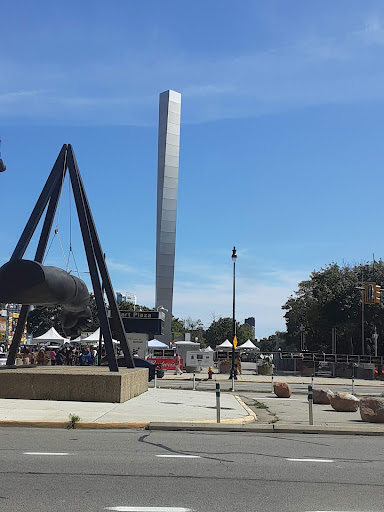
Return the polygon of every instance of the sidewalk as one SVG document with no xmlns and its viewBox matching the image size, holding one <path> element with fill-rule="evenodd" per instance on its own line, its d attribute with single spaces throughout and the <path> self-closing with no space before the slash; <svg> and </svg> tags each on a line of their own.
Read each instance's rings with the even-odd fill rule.
<svg viewBox="0 0 384 512">
<path fill-rule="evenodd" d="M 279 399 L 269 391 L 237 391 L 237 396 L 230 393 L 221 393 L 221 424 L 216 424 L 216 394 L 214 388 L 210 391 L 200 391 L 160 388 L 150 388 L 148 391 L 124 403 L 77 402 L 61 401 L 9 399 L 0 399 L 0 426 L 65 428 L 69 426 L 69 416 L 74 415 L 80 418 L 75 421 L 75 428 L 145 428 L 167 430 L 242 431 L 273 432 L 347 434 L 361 434 L 384 435 L 384 425 L 363 423 L 360 418 L 360 413 L 342 413 L 334 411 L 330 405 L 313 405 L 314 426 L 309 426 L 308 403 L 306 398 L 300 391 L 294 392 L 290 399 Z M 324 379 L 315 379 L 315 385 L 328 387 L 331 380 L 334 385 L 343 385 L 347 381 L 343 379 Z M 308 378 L 284 377 L 275 379 L 284 381 L 308 384 Z M 383 386 L 383 382 L 361 381 L 364 386 L 373 384 L 378 393 Z M 271 382 L 270 377 L 254 376 L 257 382 Z M 184 374 L 174 379 L 184 379 L 189 376 Z M 262 408 L 262 403 L 268 408 L 269 412 Z M 222 375 L 223 379 L 229 380 L 227 376 Z"/>
<path fill-rule="evenodd" d="M 81 423 L 93 428 L 134 427 L 143 428 L 151 422 L 216 422 L 216 397 L 215 392 L 182 390 L 160 389 L 151 388 L 146 392 L 124 403 L 74 402 L 64 401 L 6 399 L 0 399 L 0 426 L 11 424 L 10 422 L 27 422 L 31 423 L 38 422 L 43 426 L 54 426 L 61 427 L 69 425 L 69 414 L 79 416 Z M 234 396 L 226 393 L 221 395 L 221 414 L 222 422 L 231 424 L 249 422 L 255 419 L 251 411 Z"/>
</svg>

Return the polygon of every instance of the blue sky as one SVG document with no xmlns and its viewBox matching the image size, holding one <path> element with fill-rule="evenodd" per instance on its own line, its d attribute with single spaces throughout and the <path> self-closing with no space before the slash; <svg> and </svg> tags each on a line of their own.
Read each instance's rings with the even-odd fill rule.
<svg viewBox="0 0 384 512">
<path fill-rule="evenodd" d="M 200 318 L 207 327 L 214 317 L 232 315 L 232 246 L 237 246 L 237 319 L 256 316 L 256 336 L 262 337 L 284 328 L 282 304 L 310 272 L 331 262 L 354 263 L 384 256 L 382 201 L 384 151 L 382 129 L 384 114 L 384 8 L 381 2 L 241 1 L 237 3 L 213 0 L 209 2 L 144 1 L 78 2 L 3 2 L 2 9 L 0 105 L 0 135 L 7 171 L 0 176 L 2 219 L 0 226 L 0 264 L 8 260 L 63 142 L 73 145 L 89 198 L 115 289 L 136 293 L 139 303 L 154 306 L 158 93 L 170 88 L 182 93 L 182 116 L 174 307 L 175 316 Z M 64 251 L 68 252 L 70 203 L 67 183 L 60 211 L 59 232 Z M 80 271 L 87 270 L 77 225 L 72 226 L 73 248 Z M 65 262 L 56 239 L 45 263 L 62 266 Z"/>
</svg>

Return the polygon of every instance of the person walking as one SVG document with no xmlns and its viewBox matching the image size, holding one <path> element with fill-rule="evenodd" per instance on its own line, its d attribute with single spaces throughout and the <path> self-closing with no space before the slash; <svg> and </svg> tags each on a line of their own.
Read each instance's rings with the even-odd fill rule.
<svg viewBox="0 0 384 512">
<path fill-rule="evenodd" d="M 175 375 L 181 375 L 182 373 L 182 371 L 180 367 L 181 365 L 181 359 L 179 353 L 176 354 L 175 367 Z"/>
<path fill-rule="evenodd" d="M 67 364 L 67 365 L 72 366 L 73 362 L 73 353 L 71 348 L 69 348 L 68 347 L 66 356 Z"/>
<path fill-rule="evenodd" d="M 30 351 L 28 347 L 25 347 L 23 351 L 23 364 L 25 365 L 29 365 L 30 363 Z"/>
<path fill-rule="evenodd" d="M 53 348 L 50 352 L 50 356 L 51 366 L 55 365 L 56 363 L 56 353 L 54 349 Z"/>
<path fill-rule="evenodd" d="M 93 361 L 91 353 L 89 348 L 88 347 L 85 356 L 85 364 L 88 365 L 92 365 L 93 363 Z"/>
<path fill-rule="evenodd" d="M 241 360 L 240 356 L 237 356 L 235 362 L 236 364 L 237 372 L 240 376 L 242 372 L 242 370 Z"/>
<path fill-rule="evenodd" d="M 37 364 L 40 365 L 44 365 L 45 357 L 45 352 L 43 348 L 41 348 L 38 353 L 37 358 Z"/>
<path fill-rule="evenodd" d="M 60 349 L 56 355 L 56 365 L 63 365 L 63 355 Z"/>
</svg>

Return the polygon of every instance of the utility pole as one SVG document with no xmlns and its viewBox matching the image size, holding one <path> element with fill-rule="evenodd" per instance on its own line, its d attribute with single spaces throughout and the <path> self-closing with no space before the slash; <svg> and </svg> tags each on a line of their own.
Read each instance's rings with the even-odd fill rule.
<svg viewBox="0 0 384 512">
<path fill-rule="evenodd" d="M 364 336 L 365 338 L 364 329 L 364 304 L 365 300 L 364 296 L 365 292 L 364 282 L 363 275 L 363 269 L 361 274 L 362 288 L 362 302 L 361 321 L 361 330 L 362 340 L 361 338 L 362 346 L 362 355 L 366 354 L 365 353 L 365 347 Z"/>
<path fill-rule="evenodd" d="M 376 326 L 374 326 L 374 334 L 373 332 L 372 337 L 374 344 L 374 354 L 377 358 L 378 352 L 378 335 Z"/>
<path fill-rule="evenodd" d="M 332 327 L 332 354 L 337 354 L 337 334 L 335 326 L 333 329 Z"/>
</svg>

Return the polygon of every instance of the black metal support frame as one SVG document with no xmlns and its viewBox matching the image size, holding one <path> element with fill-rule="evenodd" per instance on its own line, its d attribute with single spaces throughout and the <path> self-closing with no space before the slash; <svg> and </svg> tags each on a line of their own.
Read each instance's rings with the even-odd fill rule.
<svg viewBox="0 0 384 512">
<path fill-rule="evenodd" d="M 107 358 L 110 371 L 118 372 L 118 367 L 113 347 L 112 337 L 119 341 L 124 354 L 125 367 L 135 368 L 133 359 L 128 345 L 124 328 L 107 267 L 83 183 L 73 150 L 71 145 L 63 145 L 59 155 L 27 223 L 12 255 L 11 260 L 20 259 L 24 256 L 26 250 L 49 201 L 49 203 L 34 260 L 42 263 L 48 242 L 59 200 L 65 175 L 68 169 L 74 196 L 90 274 L 100 322 L 100 329 L 105 345 Z M 22 336 L 30 305 L 23 305 L 21 310 L 8 356 L 7 365 L 13 365 Z M 105 303 L 103 289 L 105 290 L 112 316 L 109 322 Z"/>
</svg>

